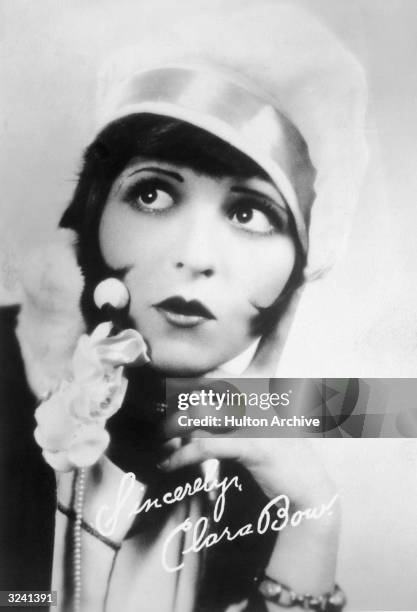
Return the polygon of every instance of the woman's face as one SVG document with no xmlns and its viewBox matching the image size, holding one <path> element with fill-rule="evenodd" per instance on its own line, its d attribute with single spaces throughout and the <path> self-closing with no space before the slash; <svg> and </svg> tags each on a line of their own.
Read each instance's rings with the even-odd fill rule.
<svg viewBox="0 0 417 612">
<path fill-rule="evenodd" d="M 295 259 L 295 245 L 289 233 L 289 218 L 283 199 L 270 181 L 257 177 L 242 178 L 230 176 L 214 178 L 177 164 L 135 157 L 114 182 L 102 215 L 99 230 L 100 246 L 105 262 L 114 269 L 128 269 L 124 281 L 131 295 L 130 315 L 147 342 L 154 367 L 172 375 L 193 375 L 207 372 L 226 362 L 246 349 L 255 339 L 253 330 L 260 308 L 271 306 L 283 289 L 291 273 Z"/>
</svg>

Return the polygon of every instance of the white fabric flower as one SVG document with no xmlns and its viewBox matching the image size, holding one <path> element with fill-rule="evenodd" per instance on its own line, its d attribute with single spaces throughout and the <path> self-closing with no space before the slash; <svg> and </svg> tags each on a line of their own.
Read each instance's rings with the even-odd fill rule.
<svg viewBox="0 0 417 612">
<path fill-rule="evenodd" d="M 124 330 L 117 335 L 109 336 L 113 325 L 109 322 L 98 325 L 91 335 L 82 335 L 78 342 L 72 358 L 72 381 L 62 381 L 57 389 L 45 400 L 40 404 L 35 413 L 36 422 L 35 439 L 42 449 L 44 458 L 56 471 L 69 471 L 76 468 L 91 466 L 100 458 L 108 446 L 110 438 L 105 426 L 107 419 L 120 410 L 127 388 L 127 380 L 123 374 L 123 366 L 134 363 L 140 365 L 149 361 L 146 350 L 146 345 L 141 335 L 133 329 Z"/>
</svg>

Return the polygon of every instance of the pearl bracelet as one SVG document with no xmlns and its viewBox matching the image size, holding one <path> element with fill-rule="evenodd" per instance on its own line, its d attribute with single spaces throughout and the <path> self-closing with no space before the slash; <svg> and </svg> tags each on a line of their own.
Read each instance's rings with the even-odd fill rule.
<svg viewBox="0 0 417 612">
<path fill-rule="evenodd" d="M 286 585 L 278 582 L 264 574 L 263 574 L 256 579 L 258 586 L 258 590 L 265 600 L 281 606 L 283 608 L 290 608 L 298 606 L 306 610 L 312 610 L 318 612 L 341 612 L 346 604 L 346 596 L 339 586 L 335 585 L 332 591 L 317 597 L 309 594 L 299 595 Z"/>
</svg>

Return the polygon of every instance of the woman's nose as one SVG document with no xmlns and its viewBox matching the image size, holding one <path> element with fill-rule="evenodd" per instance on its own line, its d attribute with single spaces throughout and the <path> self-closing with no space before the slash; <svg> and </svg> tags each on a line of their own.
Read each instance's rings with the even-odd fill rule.
<svg viewBox="0 0 417 612">
<path fill-rule="evenodd" d="M 176 268 L 179 269 L 185 268 L 189 270 L 193 273 L 198 276 L 200 275 L 208 278 L 214 275 L 215 269 L 214 271 L 214 266 L 210 266 L 210 264 L 195 265 L 186 261 L 185 263 L 182 261 L 177 261 L 175 265 Z"/>
<path fill-rule="evenodd" d="M 185 224 L 184 230 L 179 237 L 175 249 L 174 264 L 175 268 L 193 276 L 202 276 L 208 278 L 213 276 L 216 272 L 218 268 L 218 258 L 219 254 L 216 233 L 212 220 L 206 217 L 195 220 L 193 223 Z"/>
</svg>

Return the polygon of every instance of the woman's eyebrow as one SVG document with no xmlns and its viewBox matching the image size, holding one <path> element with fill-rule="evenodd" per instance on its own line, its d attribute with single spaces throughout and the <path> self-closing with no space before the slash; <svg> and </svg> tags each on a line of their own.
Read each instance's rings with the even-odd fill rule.
<svg viewBox="0 0 417 612">
<path fill-rule="evenodd" d="M 287 213 L 287 208 L 284 201 L 282 201 L 278 198 L 274 198 L 262 192 L 252 188 L 240 186 L 236 186 L 231 188 L 232 193 L 242 193 L 255 196 L 256 197 L 266 199 L 275 204 L 281 208 Z"/>
<path fill-rule="evenodd" d="M 178 173 L 161 168 L 152 166 L 147 166 L 135 170 L 133 171 L 129 174 L 126 176 L 130 177 L 138 173 L 145 171 L 150 171 L 166 175 L 178 181 L 179 182 L 184 182 L 184 180 L 182 176 Z"/>
</svg>

